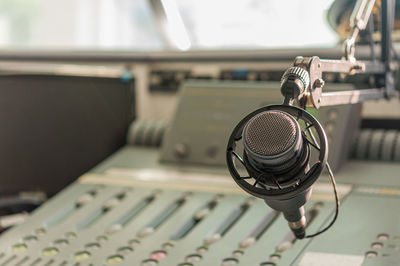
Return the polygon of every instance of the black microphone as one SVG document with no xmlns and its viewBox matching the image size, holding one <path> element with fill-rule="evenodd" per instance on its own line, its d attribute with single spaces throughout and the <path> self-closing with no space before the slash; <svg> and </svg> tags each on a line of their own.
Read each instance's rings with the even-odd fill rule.
<svg viewBox="0 0 400 266">
<path fill-rule="evenodd" d="M 304 206 L 311 196 L 312 185 L 319 176 L 327 160 L 328 151 L 326 135 L 318 121 L 310 114 L 304 110 L 293 106 L 285 105 L 275 105 L 261 108 L 246 116 L 234 129 L 228 142 L 227 153 L 227 164 L 232 176 L 239 186 L 249 193 L 264 200 L 271 208 L 282 212 L 295 236 L 300 239 L 305 237 L 306 220 Z M 310 167 L 310 145 L 317 147 L 320 153 L 317 162 Z M 305 132 L 313 126 L 318 134 L 319 143 L 311 143 Z M 248 172 L 248 176 L 240 176 L 233 161 L 235 158 L 239 160 Z M 243 144 L 243 159 L 236 151 L 236 142 L 241 140 Z M 303 120 L 303 130 L 298 120 Z"/>
<path fill-rule="evenodd" d="M 256 173 L 269 173 L 262 175 L 259 182 L 264 184 L 271 183 L 275 184 L 279 187 L 281 183 L 293 180 L 295 186 L 296 178 L 300 175 L 304 175 L 305 171 L 308 167 L 309 149 L 307 143 L 303 141 L 301 130 L 299 124 L 293 117 L 286 113 L 281 111 L 265 111 L 255 116 L 247 122 L 244 128 L 243 133 L 244 156 L 250 169 Z M 265 201 L 271 208 L 283 212 L 284 216 L 289 223 L 289 226 L 297 238 L 303 238 L 305 234 L 306 221 L 305 216 L 304 205 L 311 195 L 311 187 L 303 192 L 293 197 L 289 197 L 283 196 L 278 199 L 265 199 Z"/>
</svg>

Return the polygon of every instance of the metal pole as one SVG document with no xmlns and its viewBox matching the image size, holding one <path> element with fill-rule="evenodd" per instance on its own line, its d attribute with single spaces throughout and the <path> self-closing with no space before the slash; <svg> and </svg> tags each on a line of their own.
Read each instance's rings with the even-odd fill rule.
<svg viewBox="0 0 400 266">
<path fill-rule="evenodd" d="M 391 63 L 392 55 L 391 51 L 392 47 L 392 38 L 391 36 L 393 27 L 394 19 L 395 4 L 395 0 L 383 0 L 382 3 L 381 13 L 382 17 L 381 34 L 381 60 L 385 67 L 385 80 L 386 96 L 390 96 L 394 90 L 394 79 L 393 74 L 391 71 Z"/>
</svg>

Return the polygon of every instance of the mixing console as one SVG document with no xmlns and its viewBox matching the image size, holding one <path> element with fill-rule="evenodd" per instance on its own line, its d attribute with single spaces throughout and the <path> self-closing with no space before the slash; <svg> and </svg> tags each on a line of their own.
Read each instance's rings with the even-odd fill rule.
<svg viewBox="0 0 400 266">
<path fill-rule="evenodd" d="M 234 183 L 224 164 L 224 148 L 231 128 L 242 115 L 266 102 L 274 102 L 277 98 L 272 89 L 277 84 L 212 82 L 206 85 L 203 81 L 185 87 L 174 119 L 167 130 L 167 123 L 152 121 L 135 121 L 128 133 L 128 145 L 123 148 L 44 204 L 24 223 L 4 233 L 0 239 L 0 266 L 83 266 L 132 265 L 145 266 L 240 265 L 361 266 L 381 266 L 398 265 L 400 245 L 400 195 L 398 153 L 399 133 L 394 131 L 366 130 L 359 134 L 352 123 L 357 124 L 357 107 L 322 109 L 320 113 L 313 112 L 325 122 L 333 145 L 333 161 L 337 163 L 335 174 L 342 205 L 338 220 L 329 231 L 314 238 L 299 240 L 292 234 L 283 215 L 271 209 L 261 200 L 246 196 Z M 335 208 L 334 198 L 328 177 L 324 174 L 313 187 L 313 196 L 306 206 L 307 232 L 311 234 L 323 228 L 332 218 Z M 353 147 L 354 159 L 345 162 L 346 154 Z M 353 133 L 360 136 L 357 143 L 351 142 Z M 208 144 L 214 146 L 214 152 L 210 154 Z M 229 103 L 222 99 L 230 94 Z M 246 84 L 246 91 L 240 88 Z"/>
<path fill-rule="evenodd" d="M 400 167 L 392 163 L 377 163 L 354 161 L 347 163 L 337 176 L 342 203 L 340 218 L 332 230 L 314 239 L 296 240 L 290 231 L 282 215 L 270 209 L 261 201 L 242 194 L 231 181 L 223 168 L 182 167 L 178 169 L 172 165 L 157 164 L 158 151 L 153 148 L 126 147 L 91 172 L 81 177 L 79 181 L 73 184 L 36 211 L 29 221 L 4 234 L 0 242 L 0 265 L 113 265 L 334 265 L 331 260 L 343 262 L 335 265 L 391 265 L 398 259 L 400 232 L 397 225 L 400 211 L 400 191 L 395 177 Z M 334 203 L 327 177 L 323 176 L 314 188 L 312 201 L 307 204 L 307 215 L 310 222 L 307 231 L 315 232 L 330 220 L 334 210 Z M 380 173 L 381 166 L 385 168 L 385 174 Z"/>
</svg>

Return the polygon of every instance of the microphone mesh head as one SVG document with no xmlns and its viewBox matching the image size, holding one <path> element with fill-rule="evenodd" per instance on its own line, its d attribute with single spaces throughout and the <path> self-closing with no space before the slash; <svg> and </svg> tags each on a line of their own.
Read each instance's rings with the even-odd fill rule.
<svg viewBox="0 0 400 266">
<path fill-rule="evenodd" d="M 299 137 L 300 133 L 299 129 L 296 125 L 297 121 L 291 116 L 286 113 L 279 111 L 265 111 L 250 119 L 244 129 L 243 136 L 245 146 L 252 151 L 252 152 L 262 156 L 272 156 L 281 154 L 292 148 Z"/>
</svg>

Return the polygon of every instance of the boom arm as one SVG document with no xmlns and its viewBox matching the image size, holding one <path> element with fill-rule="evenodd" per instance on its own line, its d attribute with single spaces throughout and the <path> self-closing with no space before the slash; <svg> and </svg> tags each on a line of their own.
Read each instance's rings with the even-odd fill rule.
<svg viewBox="0 0 400 266">
<path fill-rule="evenodd" d="M 295 100 L 299 102 L 303 106 L 312 106 L 316 108 L 323 106 L 360 103 L 364 101 L 399 96 L 394 87 L 394 77 L 393 73 L 397 70 L 397 65 L 392 64 L 392 58 L 391 54 L 392 45 L 391 34 L 393 25 L 395 0 L 383 0 L 381 10 L 382 14 L 381 43 L 381 57 L 379 61 L 357 61 L 354 56 L 354 43 L 359 31 L 365 29 L 375 1 L 369 0 L 358 0 L 351 16 L 351 22 L 350 24 L 353 28 L 349 37 L 344 44 L 344 57 L 340 60 L 333 60 L 321 59 L 317 56 L 311 57 L 296 57 L 293 67 L 286 70 L 282 77 L 281 87 L 281 91 L 285 98 L 284 104 L 288 104 Z M 384 85 L 380 88 L 375 88 L 359 90 L 333 92 L 323 93 L 322 89 L 325 83 L 321 75 L 326 72 L 343 73 L 352 75 L 360 73 L 372 74 L 382 77 Z"/>
</svg>

